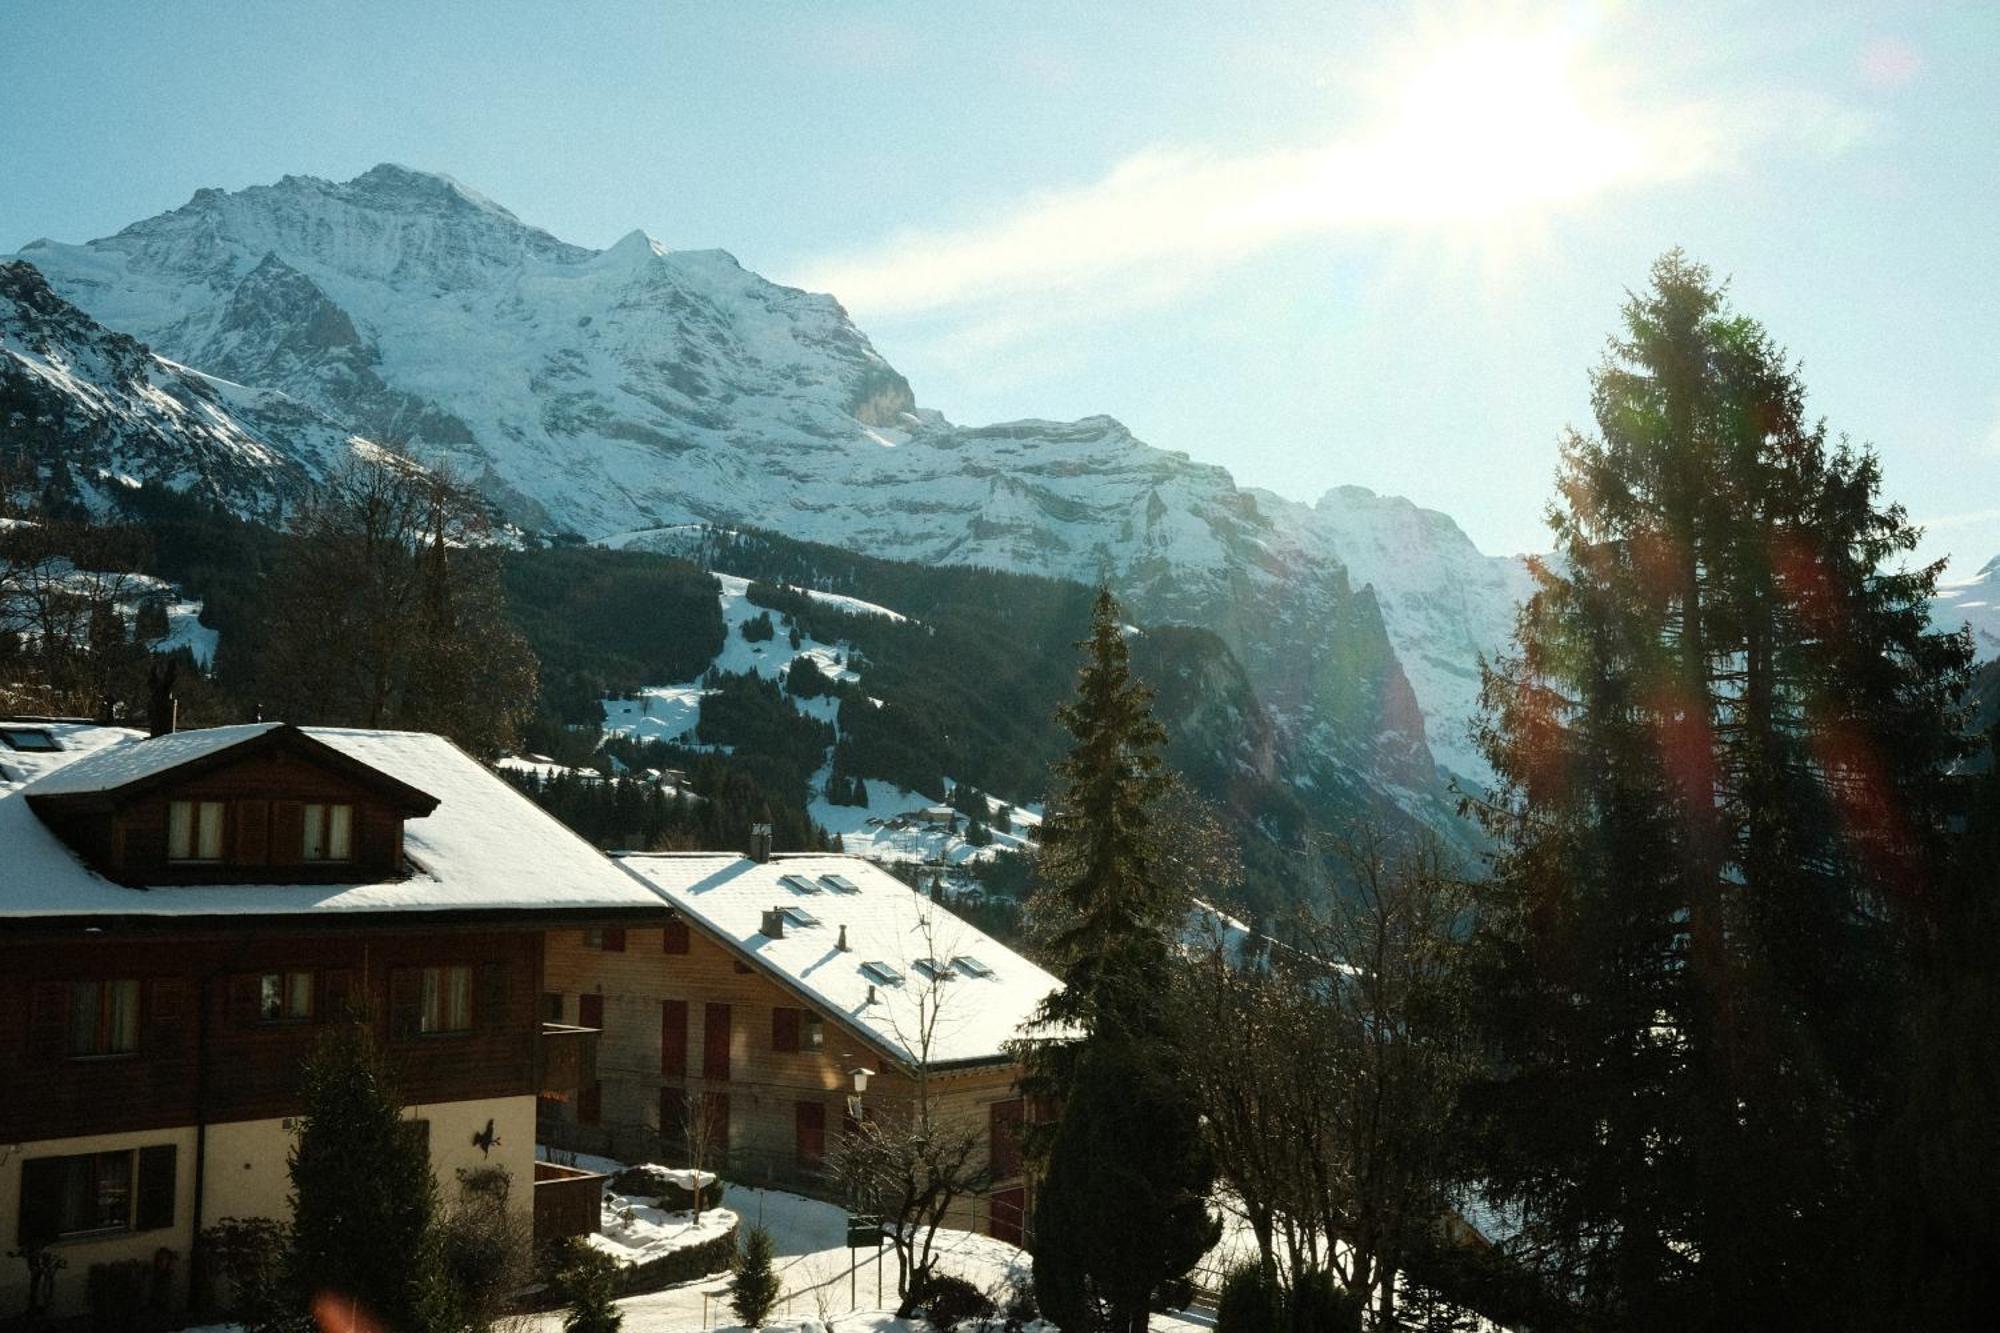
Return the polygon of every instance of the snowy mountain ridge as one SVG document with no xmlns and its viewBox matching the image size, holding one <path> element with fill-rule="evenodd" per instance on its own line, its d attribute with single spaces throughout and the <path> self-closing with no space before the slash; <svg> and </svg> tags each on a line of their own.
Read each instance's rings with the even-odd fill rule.
<svg viewBox="0 0 2000 1333">
<path fill-rule="evenodd" d="M 200 190 L 184 206 L 83 245 L 36 241 L 19 253 L 66 302 L 182 364 L 304 405 L 346 432 L 400 443 L 469 477 L 522 526 L 647 546 L 645 533 L 687 525 L 743 525 L 895 560 L 980 566 L 1115 585 L 1141 620 L 1201 624 L 1223 637 L 1300 753 L 1398 792 L 1436 791 L 1438 763 L 1476 779 L 1485 770 L 1463 739 L 1481 653 L 1497 650 L 1511 621 L 1516 566 L 1480 555 L 1446 517 L 1346 487 L 1309 506 L 1238 486 L 1225 469 L 1146 445 L 1111 417 L 961 427 L 918 405 L 908 382 L 875 350 L 834 298 L 773 285 L 720 251 L 674 251 L 635 231 L 603 252 L 564 243 L 447 177 L 384 164 L 339 184 L 300 175 L 239 191 Z M 323 444 L 276 445 L 272 478 L 316 471 Z"/>
</svg>

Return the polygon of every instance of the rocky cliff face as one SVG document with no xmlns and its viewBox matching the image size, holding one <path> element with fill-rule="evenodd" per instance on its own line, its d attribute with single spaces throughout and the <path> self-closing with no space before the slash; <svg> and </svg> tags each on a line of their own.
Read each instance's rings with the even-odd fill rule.
<svg viewBox="0 0 2000 1333">
<path fill-rule="evenodd" d="M 26 263 L 0 263 L 0 447 L 36 467 L 55 496 L 99 508 L 110 488 L 152 483 L 199 492 L 251 515 L 267 515 L 336 463 L 351 446 L 349 432 L 323 414 L 282 394 L 217 379 L 161 358 L 129 336 L 108 330 L 54 293 L 38 272 Z"/>
<path fill-rule="evenodd" d="M 1362 493 L 1336 492 L 1310 508 L 1236 486 L 1226 470 L 1147 446 L 1110 418 L 961 427 L 924 408 L 833 299 L 768 283 L 719 251 L 673 252 L 636 231 L 604 252 L 565 244 L 448 178 L 384 165 L 344 184 L 299 177 L 233 193 L 203 189 L 181 208 L 81 246 L 38 241 L 20 252 L 68 302 L 180 362 L 304 405 L 347 430 L 402 443 L 471 477 L 520 525 L 642 546 L 675 524 L 740 523 L 894 559 L 980 565 L 1116 585 L 1147 623 L 1184 622 L 1211 629 L 1240 659 L 1274 723 L 1320 761 L 1401 793 L 1435 790 L 1434 745 L 1457 771 L 1470 771 L 1459 744 L 1477 652 L 1489 649 L 1517 581 L 1473 550 L 1446 518 Z M 266 441 L 273 494 L 316 467 L 325 445 Z M 185 468 L 164 445 L 158 474 Z"/>
</svg>

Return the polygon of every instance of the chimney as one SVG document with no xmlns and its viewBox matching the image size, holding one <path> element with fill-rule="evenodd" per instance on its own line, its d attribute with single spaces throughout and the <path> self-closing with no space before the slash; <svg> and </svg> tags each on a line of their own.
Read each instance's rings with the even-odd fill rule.
<svg viewBox="0 0 2000 1333">
<path fill-rule="evenodd" d="M 177 701 L 174 696 L 174 686 L 178 671 L 178 660 L 155 658 L 148 669 L 148 723 L 150 737 L 156 737 L 171 734 L 177 729 Z"/>
<path fill-rule="evenodd" d="M 870 1006 L 875 1005 L 877 997 L 875 985 L 871 983 L 868 987 L 865 1005 Z"/>
<path fill-rule="evenodd" d="M 760 929 L 760 933 L 773 940 L 783 939 L 784 935 L 785 918 L 783 908 L 769 908 L 763 913 Z"/>
<path fill-rule="evenodd" d="M 768 823 L 758 823 L 751 826 L 750 835 L 749 857 L 752 861 L 760 864 L 769 862 L 772 850 L 772 825 Z"/>
<path fill-rule="evenodd" d="M 836 947 L 838 951 L 845 952 L 850 950 L 850 946 L 847 938 L 847 926 L 843 923 L 839 929 L 838 941 Z"/>
</svg>

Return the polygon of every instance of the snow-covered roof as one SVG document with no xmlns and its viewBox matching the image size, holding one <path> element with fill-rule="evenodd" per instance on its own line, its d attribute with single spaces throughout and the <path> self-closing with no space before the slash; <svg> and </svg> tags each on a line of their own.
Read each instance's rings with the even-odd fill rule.
<svg viewBox="0 0 2000 1333">
<path fill-rule="evenodd" d="M 143 744 L 104 744 L 63 764 L 34 784 L 36 795 L 73 795 L 108 791 L 212 755 L 279 728 L 284 724 L 274 721 L 205 728 L 146 739 Z"/>
<path fill-rule="evenodd" d="M 451 742 L 430 733 L 303 727 L 305 734 L 356 761 L 439 799 L 435 811 L 404 824 L 404 852 L 414 872 L 406 879 L 344 884 L 194 885 L 133 889 L 111 882 L 84 863 L 29 807 L 25 794 L 86 792 L 159 771 L 163 759 L 178 755 L 167 767 L 259 736 L 278 723 L 208 729 L 150 739 L 128 729 L 69 724 L 52 727 L 63 751 L 0 754 L 0 921 L 81 916 L 150 917 L 304 915 L 332 917 L 363 913 L 657 909 L 660 900 L 603 854 Z"/>
<path fill-rule="evenodd" d="M 1049 973 L 872 863 L 857 857 L 828 854 L 780 855 L 765 863 L 726 854 L 629 854 L 616 858 L 695 923 L 773 974 L 824 1012 L 853 1028 L 899 1059 L 914 1065 L 926 1054 L 931 1067 L 983 1063 L 1005 1058 L 1005 1049 L 1044 998 L 1061 984 Z M 799 908 L 817 924 L 786 923 L 782 939 L 763 934 L 765 913 L 775 908 Z M 844 926 L 848 950 L 837 947 Z"/>
</svg>

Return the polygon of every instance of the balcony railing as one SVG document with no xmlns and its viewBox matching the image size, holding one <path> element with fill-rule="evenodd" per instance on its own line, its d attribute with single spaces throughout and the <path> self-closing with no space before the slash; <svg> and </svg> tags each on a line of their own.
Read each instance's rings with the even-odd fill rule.
<svg viewBox="0 0 2000 1333">
<path fill-rule="evenodd" d="M 607 1177 L 601 1174 L 538 1160 L 535 1164 L 533 1191 L 534 1218 L 533 1231 L 537 1241 L 590 1234 L 598 1230 L 601 1220 L 602 1191 Z"/>
</svg>

